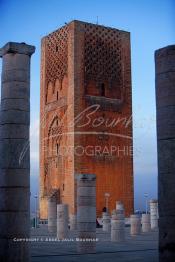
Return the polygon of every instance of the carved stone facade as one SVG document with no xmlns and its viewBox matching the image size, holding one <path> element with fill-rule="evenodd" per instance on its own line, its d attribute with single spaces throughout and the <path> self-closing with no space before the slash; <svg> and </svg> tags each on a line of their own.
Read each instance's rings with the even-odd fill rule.
<svg viewBox="0 0 175 262">
<path fill-rule="evenodd" d="M 127 216 L 133 211 L 133 167 L 132 144 L 132 108 L 131 85 L 130 42 L 130 34 L 124 31 L 78 21 L 72 22 L 52 33 L 42 39 L 41 82 L 41 102 L 40 137 L 40 218 L 47 218 L 47 198 L 55 190 L 59 191 L 59 201 L 69 205 L 69 210 L 72 214 L 76 212 L 76 182 L 75 175 L 83 173 L 95 173 L 97 178 L 97 215 L 101 214 L 102 208 L 106 205 L 104 193 L 109 192 L 109 209 L 113 210 L 118 199 L 124 203 Z"/>
</svg>

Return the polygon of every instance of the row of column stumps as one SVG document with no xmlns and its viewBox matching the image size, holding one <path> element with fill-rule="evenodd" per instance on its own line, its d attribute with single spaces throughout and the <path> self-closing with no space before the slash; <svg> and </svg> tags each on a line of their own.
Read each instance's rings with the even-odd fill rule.
<svg viewBox="0 0 175 262">
<path fill-rule="evenodd" d="M 51 233 L 55 233 L 57 234 L 57 238 L 61 240 L 67 238 L 68 236 L 68 226 L 69 222 L 68 215 L 68 205 L 64 204 L 58 204 L 58 190 L 56 190 L 52 192 L 52 193 L 48 198 L 48 232 Z"/>
<path fill-rule="evenodd" d="M 51 234 L 57 232 L 57 238 L 62 239 L 69 237 L 68 230 L 68 225 L 70 221 L 70 230 L 74 230 L 78 229 L 80 233 L 79 238 L 83 239 L 82 234 L 83 225 L 86 229 L 89 227 L 89 223 L 92 223 L 92 217 L 88 218 L 85 212 L 85 206 L 79 206 L 78 218 L 77 220 L 75 215 L 71 215 L 69 220 L 68 217 L 68 205 L 64 204 L 59 204 L 55 201 L 51 202 L 51 199 L 49 199 L 48 203 L 51 208 L 48 208 L 49 212 L 49 218 L 50 222 L 48 224 L 48 230 Z M 105 212 L 102 213 L 102 217 L 103 231 L 107 232 L 111 232 L 111 242 L 120 242 L 125 240 L 125 225 L 124 206 L 120 201 L 116 201 L 116 210 L 112 210 L 112 217 L 107 212 L 107 215 L 104 215 Z M 149 232 L 152 230 L 158 230 L 158 209 L 157 200 L 150 200 L 150 214 L 142 214 L 142 217 L 138 214 L 134 214 L 130 216 L 130 225 L 131 223 L 130 234 L 133 235 L 137 235 L 142 232 L 144 233 Z M 81 196 L 80 201 L 85 201 L 84 196 Z M 88 195 L 85 196 L 87 201 L 88 201 Z M 151 208 L 153 203 L 155 208 Z M 90 190 L 88 188 L 88 194 L 89 194 Z M 107 216 L 108 220 L 105 220 Z M 93 224 L 95 224 L 95 218 Z M 77 224 L 76 220 L 79 222 Z"/>
<path fill-rule="evenodd" d="M 112 214 L 111 218 L 108 212 L 103 212 L 102 215 L 102 219 L 103 231 L 106 232 L 111 232 L 111 241 L 116 242 L 121 242 L 125 240 L 125 223 L 124 208 L 123 204 L 119 201 L 117 201 L 116 204 L 116 210 L 112 210 Z M 130 216 L 130 232 L 131 236 L 138 235 L 142 232 L 144 233 L 156 230 L 158 230 L 158 201 L 154 199 L 153 199 L 151 200 L 150 201 L 150 214 L 142 214 L 142 217 L 138 214 L 134 214 Z"/>
<path fill-rule="evenodd" d="M 130 216 L 130 222 L 131 226 L 130 230 L 130 234 L 134 236 L 135 235 L 139 235 L 141 232 L 146 233 L 152 231 L 157 231 L 158 229 L 158 201 L 155 199 L 151 199 L 150 202 L 150 214 L 146 213 L 147 214 L 142 214 L 142 216 L 141 216 L 138 214 L 134 214 Z"/>
<path fill-rule="evenodd" d="M 76 176 L 77 180 L 77 217 L 75 214 L 71 214 L 70 219 L 70 230 L 77 230 L 78 235 L 77 236 L 78 241 L 77 242 L 77 251 L 80 253 L 96 252 L 96 176 L 93 174 L 81 174 Z M 51 233 L 57 233 L 57 239 L 64 239 L 69 236 L 68 229 L 68 205 L 64 204 L 58 204 L 58 199 L 56 194 L 52 194 L 48 199 L 48 231 Z"/>
<path fill-rule="evenodd" d="M 57 231 L 57 236 L 59 239 L 63 239 L 62 235 L 66 235 L 64 236 L 67 237 L 67 230 L 69 224 L 70 226 L 70 230 L 76 230 L 77 228 L 77 221 L 76 216 L 75 214 L 71 214 L 69 218 L 68 205 L 66 204 L 58 204 L 58 202 L 57 198 L 55 194 L 51 195 L 53 196 L 48 197 L 48 232 L 51 233 L 56 233 Z M 64 229 L 65 233 L 63 231 L 62 227 L 66 228 Z"/>
<path fill-rule="evenodd" d="M 139 216 L 141 215 L 135 214 L 131 215 L 130 220 L 131 218 L 131 235 L 137 235 L 141 233 L 141 228 L 143 233 L 144 233 L 156 230 L 158 230 L 158 201 L 155 199 L 151 199 L 150 202 L 150 214 L 142 214 L 142 217 Z M 142 224 L 142 228 L 141 226 Z"/>
<path fill-rule="evenodd" d="M 2 57 L 2 68 L 1 91 L 1 108 L 0 131 L 0 261 L 5 262 L 27 262 L 30 260 L 29 245 L 27 241 L 16 242 L 12 239 L 25 238 L 29 238 L 30 234 L 30 153 L 29 138 L 30 116 L 30 60 L 31 56 L 35 51 L 35 47 L 22 43 L 9 42 L 4 47 L 0 49 L 0 57 Z"/>
<path fill-rule="evenodd" d="M 157 140 L 158 162 L 158 187 L 159 209 L 159 261 L 162 262 L 166 261 L 167 262 L 175 261 L 175 163 L 174 159 L 175 153 L 175 45 L 171 45 L 160 49 L 155 52 L 156 90 L 156 98 L 157 120 Z"/>
<path fill-rule="evenodd" d="M 74 231 L 77 227 L 77 251 L 80 253 L 96 253 L 96 176 L 91 174 L 82 174 L 77 176 L 77 223 L 76 220 L 76 215 L 72 215 L 70 221 L 70 229 Z M 57 233 L 57 238 L 64 239 L 69 237 L 68 223 L 68 205 L 64 204 L 57 204 L 57 197 L 53 194 L 48 200 L 48 205 L 49 219 L 48 228 L 50 228 L 49 232 Z M 121 201 L 116 201 L 116 209 L 112 211 L 112 219 L 107 211 L 102 213 L 102 217 L 103 231 L 107 232 L 111 232 L 111 242 L 125 242 L 125 220 L 124 207 Z M 158 205 L 157 200 L 150 200 L 150 214 L 142 214 L 142 218 L 139 214 L 134 214 L 130 216 L 130 225 L 131 223 L 130 232 L 131 236 L 139 235 L 141 231 L 144 233 L 149 232 L 152 230 L 157 230 L 158 210 Z"/>
</svg>

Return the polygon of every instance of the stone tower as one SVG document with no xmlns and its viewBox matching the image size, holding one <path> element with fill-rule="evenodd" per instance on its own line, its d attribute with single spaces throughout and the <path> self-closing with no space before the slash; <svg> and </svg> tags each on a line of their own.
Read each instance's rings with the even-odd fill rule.
<svg viewBox="0 0 175 262">
<path fill-rule="evenodd" d="M 97 215 L 101 215 L 102 210 L 107 204 L 110 210 L 114 209 L 117 200 L 124 203 L 127 216 L 133 211 L 133 175 L 132 136 L 132 105 L 131 80 L 130 37 L 130 33 L 112 28 L 78 21 L 73 21 L 42 39 L 41 82 L 41 108 L 40 131 L 40 218 L 47 219 L 47 200 L 56 190 L 58 194 L 58 202 L 69 204 L 70 214 L 76 212 L 76 174 L 89 173 L 96 174 L 97 179 L 96 184 Z M 109 197 L 105 200 L 105 192 Z"/>
</svg>

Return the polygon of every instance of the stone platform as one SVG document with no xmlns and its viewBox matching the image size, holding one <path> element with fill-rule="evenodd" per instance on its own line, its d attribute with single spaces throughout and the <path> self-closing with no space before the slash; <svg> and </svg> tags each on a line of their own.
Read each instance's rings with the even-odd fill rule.
<svg viewBox="0 0 175 262">
<path fill-rule="evenodd" d="M 136 262 L 158 262 L 158 232 L 143 233 L 138 236 L 131 237 L 129 233 L 130 228 L 128 226 L 126 229 L 126 241 L 123 243 L 112 243 L 110 240 L 110 233 L 104 233 L 101 229 L 97 229 L 97 250 L 96 254 L 77 254 L 76 249 L 76 232 L 71 232 L 68 239 L 64 241 L 54 241 L 56 237 L 52 234 L 49 234 L 45 225 L 40 228 L 31 230 L 31 238 L 36 238 L 37 241 L 31 242 L 31 256 L 32 254 L 31 262 L 57 262 L 55 261 L 64 262 L 81 262 L 112 262 L 116 261 L 121 262 L 127 262 L 131 261 Z"/>
</svg>

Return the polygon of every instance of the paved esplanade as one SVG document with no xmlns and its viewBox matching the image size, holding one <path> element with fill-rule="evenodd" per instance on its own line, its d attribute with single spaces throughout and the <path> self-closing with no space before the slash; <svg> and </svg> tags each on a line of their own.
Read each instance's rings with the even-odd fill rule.
<svg viewBox="0 0 175 262">
<path fill-rule="evenodd" d="M 74 231 L 70 231 L 69 237 L 64 241 L 60 241 L 54 240 L 56 234 L 49 234 L 46 226 L 42 225 L 41 228 L 33 229 L 31 236 L 35 239 L 31 243 L 31 262 L 97 262 L 158 262 L 158 231 L 155 231 L 147 233 L 142 233 L 136 236 L 130 236 L 130 228 L 126 226 L 125 231 L 126 235 L 125 242 L 111 242 L 110 232 L 104 232 L 101 228 L 97 229 L 96 235 L 97 239 L 96 246 L 96 253 L 87 254 L 86 252 L 82 253 L 78 253 L 76 248 L 77 244 L 76 238 L 78 238 L 78 232 Z"/>
<path fill-rule="evenodd" d="M 155 54 L 156 74 L 156 85 L 157 119 L 157 133 L 158 155 L 158 187 L 159 209 L 159 241 L 160 257 L 160 261 L 163 262 L 175 261 L 175 45 L 173 45 L 157 50 Z"/>
<path fill-rule="evenodd" d="M 30 227 L 30 219 L 29 215 L 30 203 L 30 162 L 29 139 L 30 113 L 30 56 L 35 52 L 35 47 L 21 43 L 8 42 L 0 51 L 0 57 L 2 57 L 2 73 L 1 96 L 1 107 L 0 130 L 0 261 L 9 262 L 25 262 L 29 261 L 29 254 L 28 243 L 24 242 L 15 242 L 13 239 L 29 237 Z"/>
</svg>

